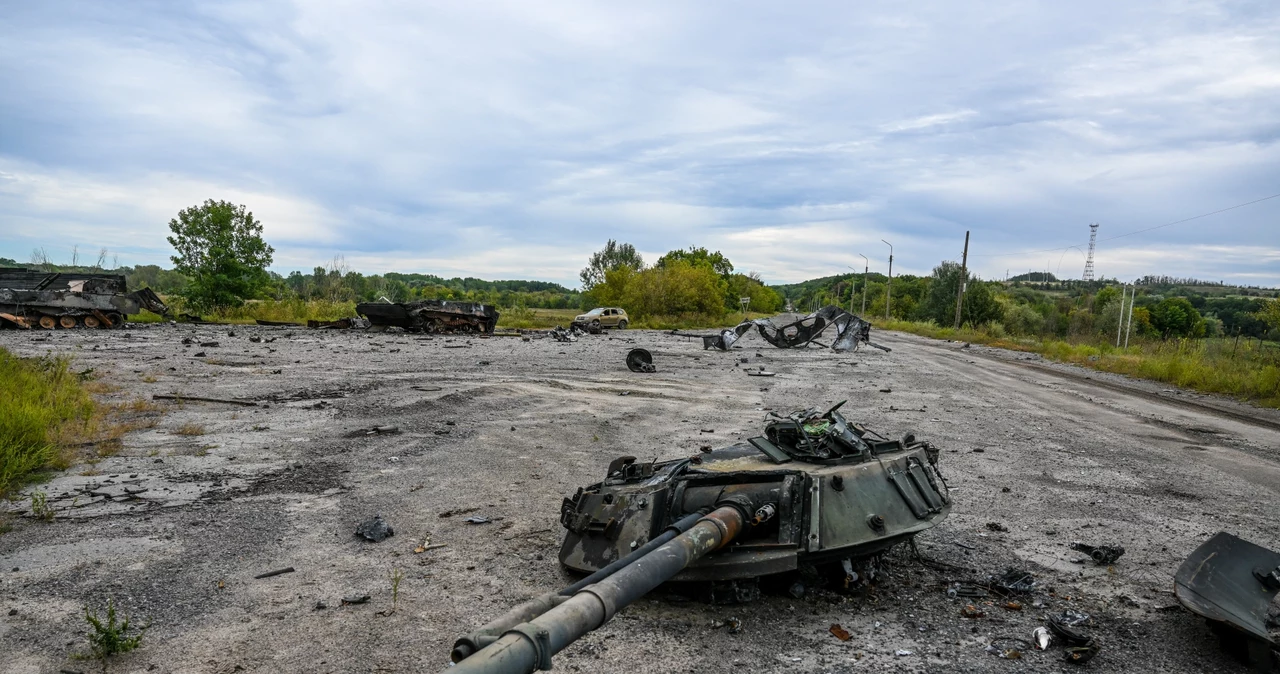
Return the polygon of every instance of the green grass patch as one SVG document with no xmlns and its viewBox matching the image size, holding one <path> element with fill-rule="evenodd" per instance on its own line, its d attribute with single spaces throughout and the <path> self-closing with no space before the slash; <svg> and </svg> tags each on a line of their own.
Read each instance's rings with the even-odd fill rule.
<svg viewBox="0 0 1280 674">
<path fill-rule="evenodd" d="M 20 358 L 0 347 L 0 496 L 25 482 L 37 471 L 44 468 L 61 468 L 69 464 L 69 456 L 62 449 L 94 432 L 97 422 L 96 404 L 83 384 L 79 375 L 70 370 L 70 359 L 66 357 Z"/>
<path fill-rule="evenodd" d="M 937 339 L 949 339 L 1036 353 L 1055 361 L 1072 363 L 1098 370 L 1163 382 L 1202 392 L 1224 394 L 1268 407 L 1280 408 L 1280 349 L 1256 340 L 1236 340 L 1229 338 L 1134 341 L 1125 349 L 1106 342 L 1074 342 L 1008 336 L 999 325 L 979 328 L 944 328 L 931 323 L 904 321 L 876 321 L 877 329 L 897 330 Z"/>
</svg>

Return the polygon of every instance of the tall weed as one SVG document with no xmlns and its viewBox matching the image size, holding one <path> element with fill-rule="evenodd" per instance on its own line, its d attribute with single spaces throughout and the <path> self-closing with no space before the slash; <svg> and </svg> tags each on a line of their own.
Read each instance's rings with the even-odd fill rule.
<svg viewBox="0 0 1280 674">
<path fill-rule="evenodd" d="M 19 484 L 33 472 L 45 467 L 66 466 L 67 458 L 59 450 L 60 446 L 91 433 L 96 425 L 95 403 L 84 387 L 79 376 L 69 369 L 70 361 L 68 357 L 20 358 L 0 347 L 0 496 Z"/>
</svg>

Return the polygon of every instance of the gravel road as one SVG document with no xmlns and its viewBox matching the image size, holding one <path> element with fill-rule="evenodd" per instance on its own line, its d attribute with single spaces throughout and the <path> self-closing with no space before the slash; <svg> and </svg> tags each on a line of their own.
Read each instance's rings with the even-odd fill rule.
<svg viewBox="0 0 1280 674">
<path fill-rule="evenodd" d="M 1204 622 L 1177 607 L 1171 593 L 1173 572 L 1191 549 L 1220 529 L 1280 550 L 1280 415 L 1226 400 L 1050 363 L 1035 356 L 876 331 L 872 338 L 893 351 L 784 351 L 748 336 L 731 353 L 705 352 L 697 341 L 653 331 L 627 331 L 566 344 L 543 338 L 473 338 L 235 326 L 154 325 L 115 331 L 0 332 L 0 345 L 21 355 L 66 354 L 120 390 L 105 395 L 114 402 L 149 401 L 157 394 L 255 401 L 254 406 L 188 401 L 139 404 L 137 414 L 156 423 L 127 434 L 117 455 L 69 470 L 42 486 L 57 514 L 50 523 L 25 516 L 26 500 L 5 504 L 13 530 L 0 536 L 0 670 L 7 672 L 89 671 L 82 609 L 113 599 L 126 613 L 153 621 L 140 650 L 113 660 L 111 672 L 431 672 L 445 669 L 452 640 L 513 604 L 571 582 L 557 564 L 560 499 L 597 480 L 618 454 L 670 460 L 759 434 L 767 413 L 848 400 L 844 415 L 892 437 L 909 430 L 943 448 L 940 466 L 953 488 L 954 512 L 919 540 L 923 555 L 956 568 L 924 565 L 900 550 L 889 555 L 889 572 L 868 595 L 766 596 L 748 605 L 722 606 L 686 599 L 677 587 L 659 590 L 555 658 L 556 669 L 578 672 L 1082 672 L 1063 662 L 1060 648 L 1007 660 L 986 652 L 993 638 L 1027 638 L 1048 612 L 1070 608 L 1092 614 L 1102 651 L 1083 672 L 1246 672 L 1223 654 Z M 1032 571 L 1041 585 L 1018 611 L 979 602 L 982 618 L 961 617 L 965 601 L 945 597 L 947 583 L 986 577 L 1012 567 Z M 1112 568 L 1076 563 L 1073 541 L 1122 544 L 1128 551 Z M 376 513 L 384 516 L 396 535 L 376 544 L 355 537 L 356 526 Z M 657 374 L 627 372 L 622 358 L 634 345 L 653 351 Z M 778 374 L 771 378 L 745 376 L 760 365 Z M 853 636 L 842 642 L 828 631 L 835 623 Z M 718 626 L 730 616 L 741 620 L 740 632 Z M 296 571 L 259 580 L 253 576 L 287 567 Z"/>
</svg>

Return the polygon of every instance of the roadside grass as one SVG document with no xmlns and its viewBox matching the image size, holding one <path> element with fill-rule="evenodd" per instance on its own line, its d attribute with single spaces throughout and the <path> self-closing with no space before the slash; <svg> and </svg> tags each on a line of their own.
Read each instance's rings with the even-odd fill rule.
<svg viewBox="0 0 1280 674">
<path fill-rule="evenodd" d="M 1280 349 L 1252 340 L 1215 339 L 1157 340 L 1131 340 L 1129 348 L 1118 348 L 1107 342 L 1074 342 L 1010 336 L 997 326 L 990 328 L 944 328 L 931 323 L 904 321 L 876 321 L 876 328 L 906 332 L 936 339 L 950 339 L 1039 354 L 1051 360 L 1076 364 L 1093 369 L 1167 383 L 1202 392 L 1225 394 L 1266 407 L 1280 408 Z"/>
<path fill-rule="evenodd" d="M 0 498 L 25 484 L 38 479 L 41 471 L 66 469 L 78 460 L 93 462 L 118 452 L 123 445 L 122 438 L 128 432 L 155 427 L 165 408 L 142 398 L 120 402 L 102 402 L 96 397 L 119 392 L 119 385 L 89 379 L 93 374 L 73 372 L 69 356 L 21 358 L 0 347 Z"/>
<path fill-rule="evenodd" d="M 100 413 L 95 402 L 82 383 L 80 376 L 70 370 L 70 359 L 65 357 L 20 358 L 0 347 L 0 497 L 30 479 L 36 471 L 46 468 L 66 468 L 73 459 L 71 447 L 93 436 L 99 427 Z"/>
</svg>

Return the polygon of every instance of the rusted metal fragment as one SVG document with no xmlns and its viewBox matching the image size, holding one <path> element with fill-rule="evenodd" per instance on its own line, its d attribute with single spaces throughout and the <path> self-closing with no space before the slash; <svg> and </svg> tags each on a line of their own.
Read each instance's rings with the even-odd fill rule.
<svg viewBox="0 0 1280 674">
<path fill-rule="evenodd" d="M 0 312 L 0 318 L 9 323 L 21 329 L 31 329 L 31 326 L 25 318 L 8 313 Z"/>
</svg>

